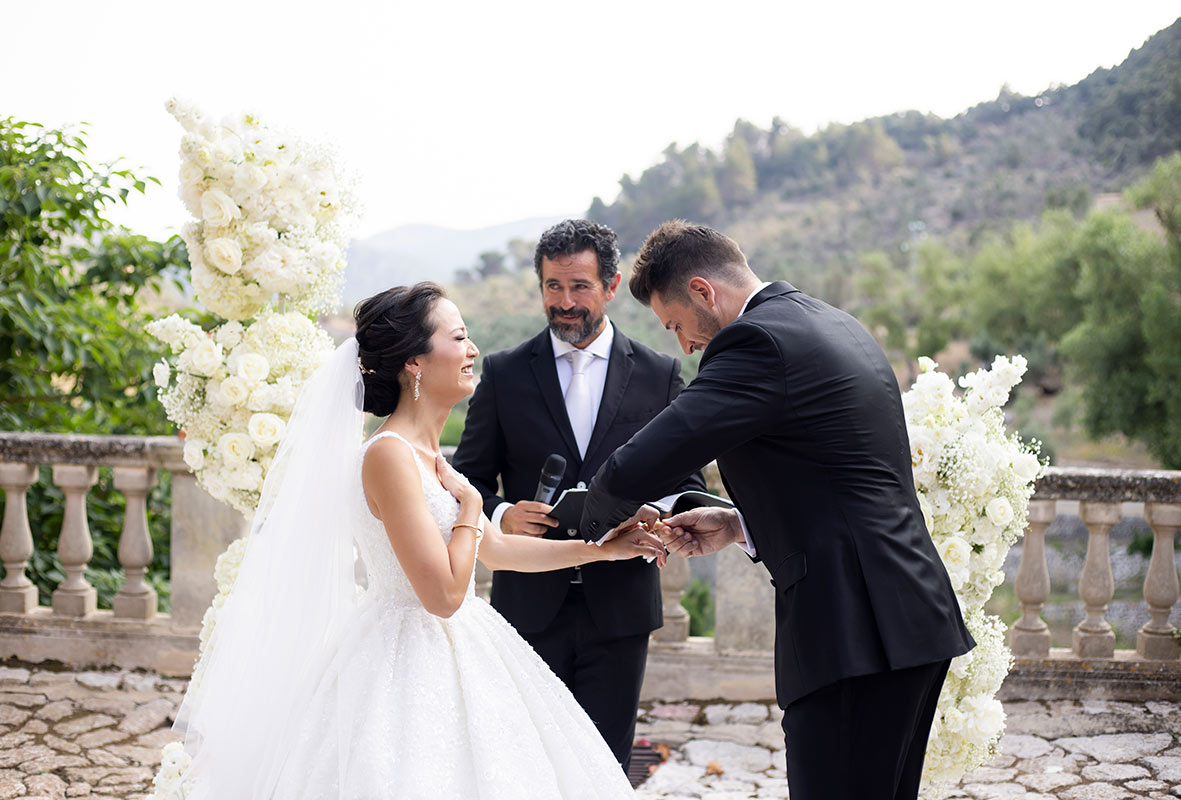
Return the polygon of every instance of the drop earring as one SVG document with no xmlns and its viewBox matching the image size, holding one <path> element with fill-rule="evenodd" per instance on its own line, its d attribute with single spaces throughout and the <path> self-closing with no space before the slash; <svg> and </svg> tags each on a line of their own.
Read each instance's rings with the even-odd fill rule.
<svg viewBox="0 0 1181 800">
<path fill-rule="evenodd" d="M 422 372 L 416 373 L 414 388 L 414 400 L 418 401 L 420 397 L 421 373 Z"/>
</svg>

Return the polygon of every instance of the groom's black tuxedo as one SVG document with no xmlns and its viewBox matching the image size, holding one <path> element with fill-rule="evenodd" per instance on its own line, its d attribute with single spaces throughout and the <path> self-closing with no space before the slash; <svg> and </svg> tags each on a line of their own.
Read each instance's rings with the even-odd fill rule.
<svg viewBox="0 0 1181 800">
<path fill-rule="evenodd" d="M 663 410 L 683 388 L 678 360 L 637 343 L 615 328 L 601 402 L 584 458 L 580 456 L 558 378 L 554 350 L 548 329 L 514 348 L 484 356 L 480 383 L 471 399 L 464 430 L 452 463 L 483 494 L 489 518 L 500 503 L 533 499 L 542 466 L 551 453 L 561 454 L 568 463 L 558 491 L 589 482 L 605 458 Z M 629 755 L 639 690 L 642 681 L 648 634 L 663 624 L 659 568 L 639 558 L 624 561 L 591 563 L 581 567 L 581 584 L 571 584 L 574 568 L 540 573 L 497 571 L 493 576 L 492 604 L 525 637 L 570 687 L 622 762 Z M 706 488 L 699 472 L 687 469 L 669 488 L 683 490 Z M 619 682 L 589 677 L 600 667 L 631 685 L 621 689 Z M 550 529 L 545 538 L 569 539 L 567 530 Z M 645 502 L 662 498 L 663 493 L 643 498 Z M 576 632 L 570 629 L 581 625 L 593 630 Z"/>
<path fill-rule="evenodd" d="M 833 682 L 943 662 L 973 647 L 945 570 L 924 525 L 913 482 L 910 448 L 897 380 L 879 345 L 854 318 L 779 281 L 755 294 L 744 313 L 718 333 L 705 349 L 697 378 L 662 413 L 606 461 L 591 484 L 583 520 L 583 535 L 593 539 L 633 512 L 642 498 L 662 494 L 678 484 L 685 472 L 717 459 L 727 490 L 743 516 L 752 541 L 775 586 L 777 700 L 784 708 Z"/>
</svg>

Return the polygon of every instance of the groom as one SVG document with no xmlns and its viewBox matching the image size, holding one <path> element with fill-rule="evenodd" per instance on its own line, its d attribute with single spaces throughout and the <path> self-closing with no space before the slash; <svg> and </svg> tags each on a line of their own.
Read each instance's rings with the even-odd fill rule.
<svg viewBox="0 0 1181 800">
<path fill-rule="evenodd" d="M 629 288 L 678 339 L 685 352 L 703 351 L 698 376 L 665 410 L 606 461 L 591 484 L 582 522 L 583 537 L 594 541 L 634 511 L 643 499 L 670 491 L 686 473 L 716 459 L 736 510 L 696 509 L 666 520 L 662 535 L 670 552 L 686 556 L 706 554 L 735 543 L 766 566 L 775 590 L 775 679 L 786 739 L 789 788 L 794 800 L 913 800 L 917 795 L 928 734 L 950 660 L 973 647 L 945 570 L 927 532 L 916 497 L 906 427 L 897 380 L 880 347 L 855 319 L 781 282 L 761 283 L 734 241 L 709 228 L 673 220 L 651 233 L 635 262 Z"/>
<path fill-rule="evenodd" d="M 608 227 L 585 220 L 566 220 L 545 231 L 537 245 L 534 264 L 548 327 L 515 348 L 486 355 L 453 464 L 484 495 L 486 514 L 507 534 L 566 539 L 579 535 L 576 530 L 557 530 L 548 505 L 533 500 L 542 467 L 550 453 L 564 456 L 567 467 L 557 490 L 586 485 L 605 458 L 664 408 L 683 389 L 679 361 L 630 339 L 607 318 L 606 309 L 620 282 L 616 236 Z M 650 632 L 663 625 L 659 568 L 638 558 L 541 573 L 495 572 L 491 601 L 572 691 L 626 771 L 630 757 Z M 687 470 L 669 488 L 704 490 L 701 474 Z"/>
</svg>

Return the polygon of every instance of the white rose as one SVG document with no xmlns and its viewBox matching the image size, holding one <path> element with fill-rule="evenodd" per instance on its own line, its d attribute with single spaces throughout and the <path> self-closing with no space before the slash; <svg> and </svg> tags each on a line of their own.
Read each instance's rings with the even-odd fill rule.
<svg viewBox="0 0 1181 800">
<path fill-rule="evenodd" d="M 266 448 L 278 442 L 284 432 L 285 424 L 281 418 L 271 413 L 254 413 L 251 418 L 248 427 L 248 431 L 251 438 L 258 446 Z"/>
<path fill-rule="evenodd" d="M 166 361 L 161 360 L 153 366 L 153 378 L 157 387 L 163 389 L 168 386 L 170 378 L 170 368 Z"/>
<path fill-rule="evenodd" d="M 250 389 L 248 384 L 241 377 L 235 376 L 230 376 L 220 383 L 220 396 L 230 405 L 240 405 L 246 401 L 250 394 Z"/>
<path fill-rule="evenodd" d="M 239 358 L 237 364 L 237 374 L 250 383 L 255 383 L 266 379 L 270 369 L 269 363 L 264 356 L 253 353 L 246 353 Z"/>
<path fill-rule="evenodd" d="M 242 263 L 242 253 L 240 245 L 233 239 L 223 237 L 209 240 L 205 245 L 205 257 L 207 262 L 220 271 L 228 275 L 233 275 L 241 269 Z"/>
<path fill-rule="evenodd" d="M 183 458 L 186 464 L 194 471 L 200 471 L 204 466 L 205 458 L 204 453 L 205 443 L 198 439 L 187 439 L 184 445 L 183 452 Z"/>
<path fill-rule="evenodd" d="M 240 165 L 234 173 L 234 182 L 236 187 L 247 192 L 255 192 L 263 188 L 268 183 L 268 176 L 265 170 L 254 164 L 248 162 Z"/>
<path fill-rule="evenodd" d="M 202 217 L 207 224 L 214 226 L 222 227 L 231 224 L 233 220 L 241 216 L 240 209 L 229 196 L 219 189 L 214 188 L 206 191 L 201 198 Z"/>
<path fill-rule="evenodd" d="M 1029 484 L 1037 478 L 1041 470 L 1041 465 L 1036 456 L 1031 453 L 1020 453 L 1012 459 L 1012 465 L 1016 479 L 1020 484 L 1025 485 Z"/>
<path fill-rule="evenodd" d="M 226 433 L 219 438 L 218 446 L 222 456 L 227 465 L 236 466 L 244 463 L 252 457 L 255 449 L 250 436 L 242 433 Z"/>
<path fill-rule="evenodd" d="M 1007 499 L 1003 497 L 996 497 L 987 503 L 985 509 L 985 513 L 991 523 L 1003 529 L 1013 520 L 1014 513 L 1012 507 Z"/>
<path fill-rule="evenodd" d="M 205 377 L 209 377 L 215 374 L 222 366 L 222 347 L 210 339 L 205 337 L 193 347 L 185 351 L 182 357 L 187 360 L 192 372 Z"/>
<path fill-rule="evenodd" d="M 950 536 L 938 544 L 937 548 L 942 559 L 949 572 L 959 573 L 967 569 L 972 551 L 970 545 L 964 540 L 957 536 Z"/>
<path fill-rule="evenodd" d="M 230 348 L 234 348 L 241 342 L 244 332 L 244 328 L 240 322 L 236 321 L 229 321 L 217 328 L 214 335 L 216 341 L 225 347 Z"/>
</svg>

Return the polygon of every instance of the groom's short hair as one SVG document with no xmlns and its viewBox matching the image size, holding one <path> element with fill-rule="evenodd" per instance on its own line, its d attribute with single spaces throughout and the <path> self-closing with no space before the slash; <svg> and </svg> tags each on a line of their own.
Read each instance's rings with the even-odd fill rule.
<svg viewBox="0 0 1181 800">
<path fill-rule="evenodd" d="M 694 276 L 741 279 L 749 269 L 745 256 L 735 241 L 708 226 L 694 224 L 679 219 L 665 222 L 648 236 L 635 260 L 629 282 L 629 288 L 634 297 L 646 306 L 650 306 L 652 294 L 657 293 L 664 299 L 683 301 L 688 295 L 687 281 Z"/>
</svg>

